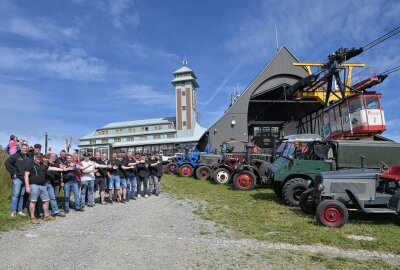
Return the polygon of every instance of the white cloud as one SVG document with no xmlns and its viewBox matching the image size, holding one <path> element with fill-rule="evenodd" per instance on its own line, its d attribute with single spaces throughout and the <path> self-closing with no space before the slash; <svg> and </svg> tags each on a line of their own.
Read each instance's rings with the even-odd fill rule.
<svg viewBox="0 0 400 270">
<path fill-rule="evenodd" d="M 159 107 L 175 108 L 175 95 L 171 94 L 171 92 L 163 92 L 155 90 L 149 86 L 140 84 L 131 84 L 133 85 L 126 86 L 116 91 L 116 97 L 120 99 L 129 100 L 133 100 L 138 106 L 145 105 L 155 106 L 148 108 L 152 110 Z"/>
<path fill-rule="evenodd" d="M 140 22 L 140 18 L 139 13 L 135 9 L 134 0 L 99 0 L 95 1 L 75 0 L 74 2 L 81 5 L 84 4 L 88 4 L 107 14 L 111 17 L 113 24 L 116 28 L 123 29 L 130 27 L 134 27 L 138 26 Z"/>
<path fill-rule="evenodd" d="M 51 21 L 41 18 L 28 18 L 23 15 L 13 2 L 7 1 L 0 1 L 0 32 L 17 35 L 30 39 L 37 40 L 44 40 L 48 42 L 52 42 L 63 39 L 78 39 L 79 30 L 72 27 L 63 27 Z"/>
<path fill-rule="evenodd" d="M 56 77 L 64 79 L 80 81 L 99 81 L 103 80 L 107 69 L 103 61 L 95 57 L 88 55 L 85 50 L 78 48 L 72 48 L 67 51 L 50 52 L 46 50 L 27 50 L 19 48 L 0 48 L 0 57 L 2 60 L 0 63 L 0 69 L 12 72 L 17 71 L 31 71 L 39 77 L 47 76 L 52 77 L 56 76 Z M 31 72 L 29 76 L 33 76 Z"/>
</svg>

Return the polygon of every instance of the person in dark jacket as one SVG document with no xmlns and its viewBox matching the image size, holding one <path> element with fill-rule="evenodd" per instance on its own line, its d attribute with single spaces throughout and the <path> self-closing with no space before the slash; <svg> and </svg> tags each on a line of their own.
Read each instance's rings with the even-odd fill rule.
<svg viewBox="0 0 400 270">
<path fill-rule="evenodd" d="M 33 160 L 34 155 L 42 153 L 41 152 L 41 148 L 43 147 L 39 144 L 35 144 L 33 149 L 29 150 L 28 154 L 30 159 Z"/>
<path fill-rule="evenodd" d="M 26 164 L 29 159 L 28 153 L 29 149 L 28 145 L 23 145 L 20 151 L 12 155 L 6 160 L 5 165 L 6 169 L 7 169 L 11 176 L 12 182 L 12 195 L 11 204 L 12 212 L 11 214 L 14 218 L 17 214 L 24 215 L 23 211 L 25 190 L 24 176 Z"/>
<path fill-rule="evenodd" d="M 149 171 L 148 169 L 149 165 L 149 161 L 146 159 L 142 158 L 140 154 L 136 152 L 135 156 L 135 160 L 137 161 L 136 169 L 137 167 L 137 196 L 138 198 L 142 196 L 146 198 L 148 197 L 148 181 Z M 141 191 L 141 187 L 143 183 L 143 189 L 144 193 L 142 195 Z"/>
<path fill-rule="evenodd" d="M 154 152 L 153 153 L 149 159 L 149 176 L 150 194 L 154 194 L 159 197 L 160 191 L 160 186 L 159 181 L 162 175 L 162 158 L 159 157 L 158 153 Z"/>
</svg>

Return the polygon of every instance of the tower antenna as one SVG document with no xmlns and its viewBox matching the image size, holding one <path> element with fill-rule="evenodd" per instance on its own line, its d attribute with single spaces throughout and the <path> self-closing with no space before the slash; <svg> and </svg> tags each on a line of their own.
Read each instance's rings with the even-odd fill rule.
<svg viewBox="0 0 400 270">
<path fill-rule="evenodd" d="M 184 66 L 187 66 L 188 64 L 187 56 L 186 49 L 185 50 L 185 51 L 183 63 Z"/>
</svg>

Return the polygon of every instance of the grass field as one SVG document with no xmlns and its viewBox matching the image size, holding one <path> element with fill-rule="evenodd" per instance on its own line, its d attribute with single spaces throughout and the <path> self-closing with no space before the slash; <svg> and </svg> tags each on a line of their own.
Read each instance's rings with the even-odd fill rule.
<svg viewBox="0 0 400 270">
<path fill-rule="evenodd" d="M 189 199 L 199 201 L 201 206 L 194 212 L 204 219 L 212 220 L 226 228 L 234 231 L 236 236 L 240 238 L 252 238 L 260 240 L 297 244 L 322 245 L 334 246 L 343 248 L 364 249 L 378 251 L 386 251 L 400 254 L 400 217 L 392 215 L 368 215 L 357 212 L 351 212 L 349 216 L 349 223 L 342 228 L 334 229 L 315 225 L 315 216 L 303 214 L 300 208 L 284 206 L 271 189 L 261 188 L 245 192 L 233 190 L 230 186 L 216 185 L 206 181 L 195 180 L 191 178 L 183 178 L 169 175 L 165 175 L 161 183 L 164 191 L 175 196 L 180 199 Z M 361 240 L 353 240 L 347 237 L 352 235 L 373 237 L 373 241 Z"/>
</svg>

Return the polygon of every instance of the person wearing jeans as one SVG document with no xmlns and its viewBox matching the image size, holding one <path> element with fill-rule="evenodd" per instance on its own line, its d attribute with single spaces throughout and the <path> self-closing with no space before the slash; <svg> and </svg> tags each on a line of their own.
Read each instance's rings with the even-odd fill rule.
<svg viewBox="0 0 400 270">
<path fill-rule="evenodd" d="M 121 168 L 122 163 L 121 161 L 117 159 L 117 155 L 118 154 L 114 153 L 112 155 L 112 159 L 110 163 L 111 167 L 109 170 L 110 175 L 109 180 L 109 203 L 112 204 L 113 202 L 113 193 L 114 187 L 116 192 L 117 201 L 120 202 L 122 198 L 121 193 L 119 171 Z"/>
<path fill-rule="evenodd" d="M 60 186 L 64 187 L 64 211 L 65 213 L 69 213 L 70 203 L 70 195 L 71 191 L 72 191 L 74 195 L 75 209 L 77 211 L 84 211 L 81 207 L 80 203 L 79 194 L 79 189 L 77 179 L 77 171 L 78 169 L 76 164 L 74 163 L 72 155 L 68 154 L 66 157 L 66 159 L 64 171 L 64 176 Z"/>
<path fill-rule="evenodd" d="M 86 194 L 87 192 L 88 201 L 88 205 L 89 207 L 93 207 L 93 198 L 94 184 L 94 180 L 85 180 L 83 179 L 83 175 L 82 173 L 81 188 L 81 204 L 82 210 L 85 206 L 85 202 Z"/>
<path fill-rule="evenodd" d="M 131 199 L 136 200 L 137 183 L 136 178 L 135 172 L 136 166 L 136 161 L 134 157 L 133 158 L 133 153 L 130 149 L 130 151 L 128 151 L 127 157 L 124 162 L 122 169 L 125 170 L 127 179 L 128 191 L 128 197 Z"/>
<path fill-rule="evenodd" d="M 29 159 L 28 153 L 29 149 L 28 144 L 23 144 L 21 150 L 21 151 L 16 153 L 12 155 L 6 160 L 5 165 L 6 169 L 7 169 L 11 176 L 12 182 L 12 195 L 11 204 L 12 212 L 11 214 L 14 218 L 17 214 L 23 215 L 24 198 L 25 192 L 25 187 L 24 176 L 26 164 Z"/>
<path fill-rule="evenodd" d="M 64 185 L 64 212 L 67 213 L 69 212 L 70 200 L 70 195 L 72 190 L 74 198 L 76 210 L 79 211 L 83 211 L 83 210 L 80 206 L 79 192 L 78 188 L 78 184 L 76 180 L 72 181 L 67 181 L 66 183 L 64 179 L 63 187 Z"/>
</svg>

